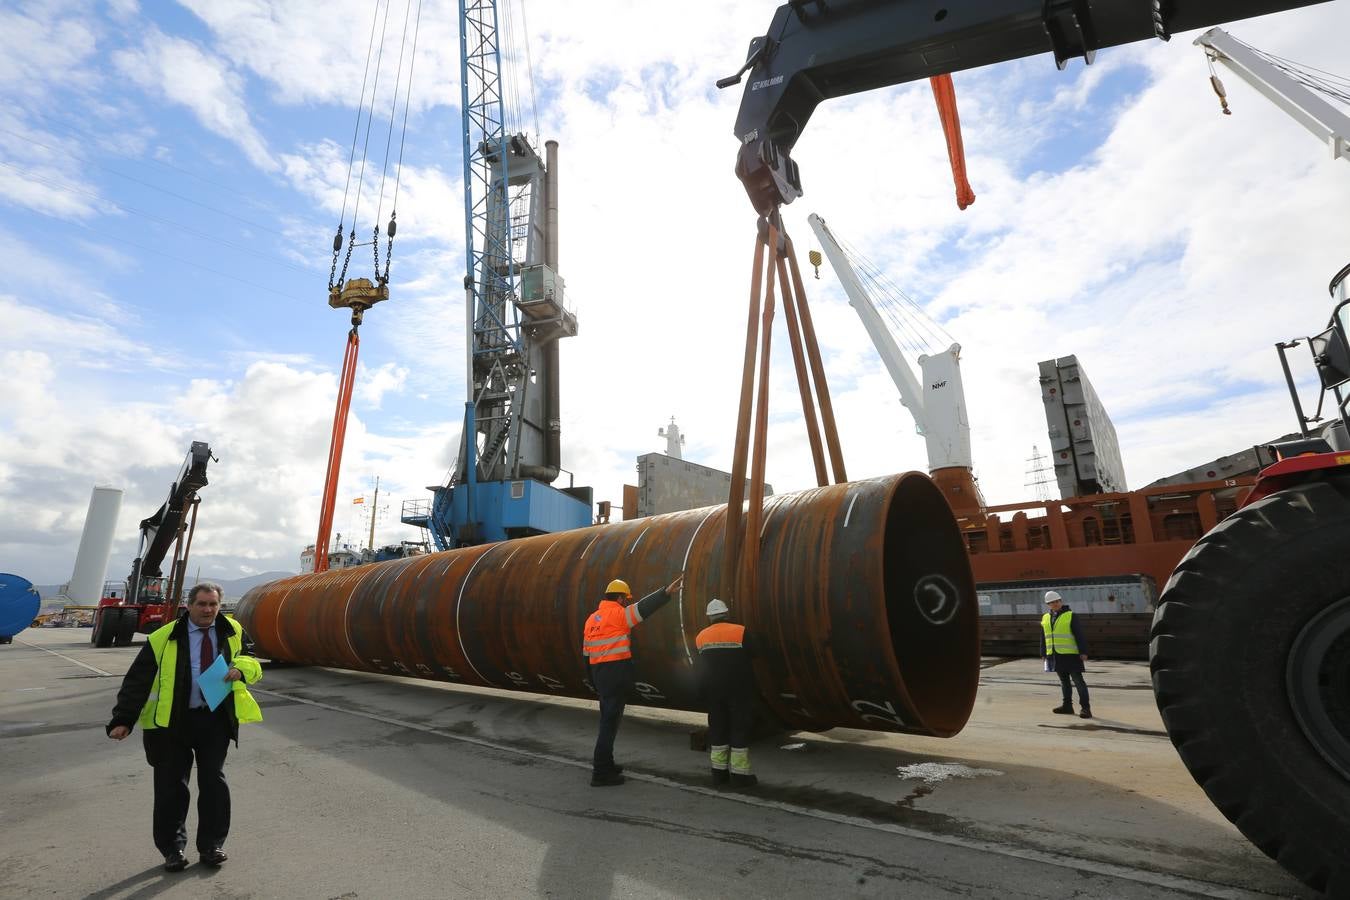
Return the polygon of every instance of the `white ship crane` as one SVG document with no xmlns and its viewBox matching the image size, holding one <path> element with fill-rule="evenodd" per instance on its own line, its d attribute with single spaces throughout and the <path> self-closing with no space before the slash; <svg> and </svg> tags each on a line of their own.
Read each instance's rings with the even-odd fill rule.
<svg viewBox="0 0 1350 900">
<path fill-rule="evenodd" d="M 1226 92 L 1222 83 L 1213 72 L 1215 62 L 1251 86 L 1328 146 L 1332 158 L 1350 160 L 1350 116 L 1321 97 L 1319 93 L 1344 101 L 1350 101 L 1350 83 L 1346 79 L 1300 66 L 1252 47 L 1216 26 L 1201 34 L 1193 43 L 1204 48 L 1211 67 L 1211 82 L 1222 103 L 1224 113 L 1229 114 Z"/>
<path fill-rule="evenodd" d="M 901 401 L 915 421 L 917 432 L 925 438 L 930 473 L 955 511 L 977 513 L 985 504 L 973 477 L 970 430 L 960 366 L 960 344 L 952 342 L 942 351 L 917 355 L 919 375 L 915 374 L 852 259 L 821 217 L 813 213 L 807 218 L 825 254 L 900 393 Z M 927 332 L 929 341 L 941 331 L 920 317 L 916 327 Z M 913 312 L 918 306 L 904 298 Z M 892 315 L 892 320 L 900 325 L 900 317 Z"/>
</svg>

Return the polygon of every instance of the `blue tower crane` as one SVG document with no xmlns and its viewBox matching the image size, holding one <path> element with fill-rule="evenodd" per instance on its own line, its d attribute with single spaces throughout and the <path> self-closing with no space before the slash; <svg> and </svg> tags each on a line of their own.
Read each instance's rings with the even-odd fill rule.
<svg viewBox="0 0 1350 900">
<path fill-rule="evenodd" d="M 583 527 L 592 523 L 592 490 L 588 487 L 552 487 L 561 473 L 558 340 L 577 334 L 577 319 L 564 303 L 564 281 L 558 273 L 556 141 L 546 142 L 546 159 L 541 159 L 524 134 L 508 132 L 503 98 L 497 0 L 460 0 L 462 116 L 466 252 L 466 398 L 463 430 L 456 464 L 445 484 L 431 487 L 432 500 L 405 503 L 402 521 L 428 529 L 438 550 Z"/>
</svg>

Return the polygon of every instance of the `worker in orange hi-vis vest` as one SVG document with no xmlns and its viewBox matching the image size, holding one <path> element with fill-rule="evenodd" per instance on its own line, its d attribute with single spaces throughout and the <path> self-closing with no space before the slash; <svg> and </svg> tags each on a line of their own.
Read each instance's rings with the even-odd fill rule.
<svg viewBox="0 0 1350 900">
<path fill-rule="evenodd" d="M 715 598 L 709 602 L 706 610 L 710 623 L 696 637 L 700 691 L 708 710 L 708 741 L 713 782 L 745 788 L 757 785 L 757 777 L 751 771 L 748 746 L 753 723 L 755 692 L 751 653 L 744 626 L 727 621 L 730 613 L 727 603 Z"/>
<path fill-rule="evenodd" d="M 668 602 L 682 584 L 683 575 L 679 575 L 668 585 L 632 604 L 632 593 L 624 580 L 611 580 L 598 607 L 586 620 L 582 650 L 589 662 L 592 682 L 599 696 L 600 712 L 599 730 L 593 756 L 592 786 L 612 786 L 624 783 L 622 768 L 614 763 L 613 746 L 629 692 L 634 682 L 634 667 L 631 649 L 631 630 Z"/>
</svg>

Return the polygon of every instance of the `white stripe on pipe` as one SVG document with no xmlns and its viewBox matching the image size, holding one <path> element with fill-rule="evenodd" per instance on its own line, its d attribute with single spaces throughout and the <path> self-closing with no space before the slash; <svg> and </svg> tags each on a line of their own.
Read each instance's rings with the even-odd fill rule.
<svg viewBox="0 0 1350 900">
<path fill-rule="evenodd" d="M 853 509 L 860 494 L 854 493 L 853 497 L 851 498 L 843 525 L 844 529 L 848 527 Z"/>
<path fill-rule="evenodd" d="M 465 575 L 461 583 L 461 588 L 456 599 L 455 622 L 456 636 L 460 646 L 462 654 L 479 679 L 491 686 L 496 686 L 482 675 L 473 663 L 467 652 L 462 637 L 462 629 L 460 625 L 460 610 L 464 593 L 471 575 L 473 571 L 482 560 L 492 553 L 491 548 L 478 557 Z"/>
<path fill-rule="evenodd" d="M 649 529 L 650 525 L 646 528 L 644 528 L 635 541 L 629 551 L 630 556 L 636 549 L 638 545 Z"/>
<path fill-rule="evenodd" d="M 681 565 L 680 571 L 681 575 L 687 571 L 689 558 L 695 541 L 702 528 L 713 514 L 724 507 L 712 507 L 692 534 Z M 680 632 L 688 664 L 693 665 L 692 656 L 688 641 L 688 635 L 682 626 Z M 683 596 L 684 588 L 682 583 L 677 595 L 677 606 L 681 623 L 684 621 L 683 606 Z"/>
</svg>

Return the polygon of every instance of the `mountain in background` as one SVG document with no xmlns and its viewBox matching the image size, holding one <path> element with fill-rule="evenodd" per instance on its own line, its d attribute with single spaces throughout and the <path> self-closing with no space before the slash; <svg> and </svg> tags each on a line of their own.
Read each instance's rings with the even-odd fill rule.
<svg viewBox="0 0 1350 900">
<path fill-rule="evenodd" d="M 272 571 L 242 578 L 218 581 L 224 591 L 224 601 L 232 606 L 249 590 L 257 585 L 283 578 L 290 577 L 297 573 L 280 571 Z M 62 585 L 34 585 L 42 600 L 42 608 L 44 612 L 59 609 L 62 604 L 58 602 L 58 596 Z"/>
</svg>

